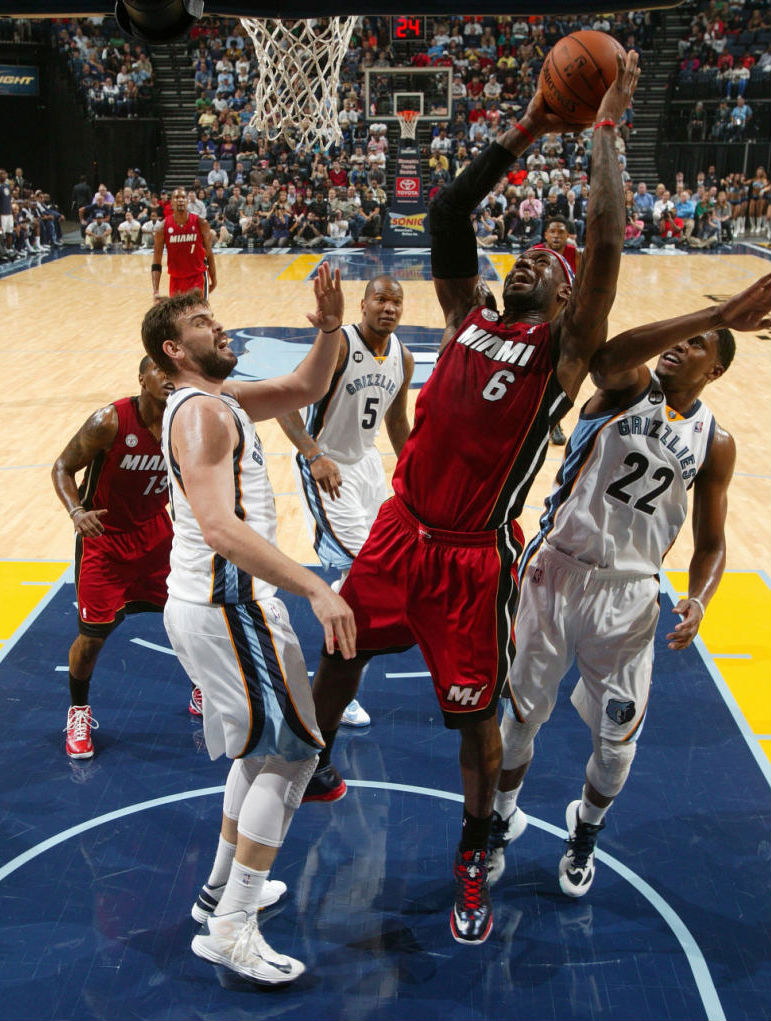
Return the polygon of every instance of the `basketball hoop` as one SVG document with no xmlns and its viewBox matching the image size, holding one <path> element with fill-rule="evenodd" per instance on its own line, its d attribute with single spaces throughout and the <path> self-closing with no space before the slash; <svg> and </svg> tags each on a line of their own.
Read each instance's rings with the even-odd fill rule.
<svg viewBox="0 0 771 1021">
<path fill-rule="evenodd" d="M 415 139 L 419 112 L 415 110 L 403 110 L 397 112 L 397 116 L 400 126 L 400 137 L 403 139 Z"/>
<path fill-rule="evenodd" d="M 256 57 L 255 112 L 250 123 L 272 142 L 281 136 L 293 150 L 298 146 L 327 148 L 343 139 L 339 123 L 337 92 L 342 61 L 347 51 L 357 16 L 290 20 L 242 18 L 241 23 L 254 44 Z"/>
</svg>

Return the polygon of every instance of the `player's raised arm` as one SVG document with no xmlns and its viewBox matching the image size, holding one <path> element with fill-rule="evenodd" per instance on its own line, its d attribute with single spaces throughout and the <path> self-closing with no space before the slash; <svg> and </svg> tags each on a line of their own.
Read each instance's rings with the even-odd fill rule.
<svg viewBox="0 0 771 1021">
<path fill-rule="evenodd" d="M 555 343 L 559 345 L 557 376 L 567 395 L 574 400 L 589 369 L 590 359 L 607 336 L 607 318 L 614 302 L 624 238 L 625 214 L 622 182 L 615 145 L 615 125 L 631 102 L 639 76 L 636 51 L 632 51 L 624 58 L 619 54 L 616 80 L 603 97 L 595 120 L 591 167 L 591 185 L 586 217 L 586 239 L 582 265 L 563 313 L 554 326 Z"/>
<path fill-rule="evenodd" d="M 57 495 L 72 519 L 75 533 L 95 537 L 105 532 L 100 520 L 107 513 L 106 507 L 88 510 L 81 505 L 75 478 L 76 473 L 86 467 L 101 453 L 110 448 L 118 432 L 118 414 L 114 405 L 110 404 L 93 413 L 71 439 L 54 463 L 52 470 L 52 482 Z"/>
<path fill-rule="evenodd" d="M 338 359 L 341 341 L 344 306 L 339 270 L 332 274 L 326 262 L 321 262 L 314 283 L 316 310 L 306 316 L 318 332 L 312 348 L 303 360 L 291 373 L 271 379 L 252 383 L 229 383 L 225 389 L 234 395 L 253 421 L 276 418 L 313 403 L 321 398 L 329 387 Z"/>
<path fill-rule="evenodd" d="M 744 290 L 721 302 L 681 316 L 636 327 L 616 336 L 597 351 L 591 359 L 590 368 L 593 381 L 599 388 L 609 390 L 625 389 L 647 380 L 646 362 L 682 341 L 723 328 L 749 331 L 771 327 L 771 273 L 756 281 Z"/>
</svg>

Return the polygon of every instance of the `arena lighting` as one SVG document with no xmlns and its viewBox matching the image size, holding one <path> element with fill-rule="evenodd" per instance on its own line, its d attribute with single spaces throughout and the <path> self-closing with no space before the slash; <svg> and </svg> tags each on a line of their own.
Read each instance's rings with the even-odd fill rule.
<svg viewBox="0 0 771 1021">
<path fill-rule="evenodd" d="M 116 0 L 115 16 L 122 31 L 136 39 L 150 43 L 168 42 L 187 33 L 195 21 L 203 15 L 204 0 Z"/>
</svg>

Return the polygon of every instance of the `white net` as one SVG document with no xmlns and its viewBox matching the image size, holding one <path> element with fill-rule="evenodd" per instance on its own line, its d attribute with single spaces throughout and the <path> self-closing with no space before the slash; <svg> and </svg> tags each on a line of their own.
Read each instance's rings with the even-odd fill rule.
<svg viewBox="0 0 771 1021">
<path fill-rule="evenodd" d="M 418 111 L 410 110 L 402 110 L 397 113 L 400 126 L 400 138 L 415 139 L 418 119 L 419 116 Z"/>
<path fill-rule="evenodd" d="M 281 137 L 292 147 L 304 146 L 310 149 L 317 145 L 323 149 L 341 141 L 342 134 L 338 119 L 338 87 L 342 62 L 348 48 L 357 16 L 316 19 L 279 20 L 245 18 L 240 20 L 255 46 L 257 73 L 255 84 L 255 112 L 251 124 L 266 135 L 271 141 Z"/>
</svg>

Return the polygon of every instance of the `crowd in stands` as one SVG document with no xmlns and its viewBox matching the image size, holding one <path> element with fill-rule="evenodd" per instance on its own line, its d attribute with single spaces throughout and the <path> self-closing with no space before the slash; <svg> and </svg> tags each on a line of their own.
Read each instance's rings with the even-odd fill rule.
<svg viewBox="0 0 771 1021">
<path fill-rule="evenodd" d="M 4 168 L 0 168 L 0 263 L 4 264 L 22 259 L 47 253 L 54 247 L 62 247 L 62 224 L 64 217 L 49 194 L 34 186 L 24 175 L 23 168 L 17 167 L 12 178 Z"/>
<path fill-rule="evenodd" d="M 743 141 L 756 136 L 756 125 L 751 104 L 752 98 L 771 98 L 771 6 L 730 4 L 722 0 L 710 0 L 704 7 L 696 12 L 688 30 L 678 44 L 680 60 L 677 82 L 677 94 L 683 98 L 697 99 L 688 120 L 687 133 L 689 141 Z M 705 100 L 720 98 L 721 102 L 713 108 L 705 107 Z"/>
<path fill-rule="evenodd" d="M 85 109 L 94 117 L 117 117 L 134 118 L 148 115 L 152 109 L 153 69 L 147 47 L 137 43 L 131 45 L 120 33 L 113 19 L 92 18 L 85 22 L 75 19 L 55 24 L 57 48 L 69 67 Z"/>
</svg>

